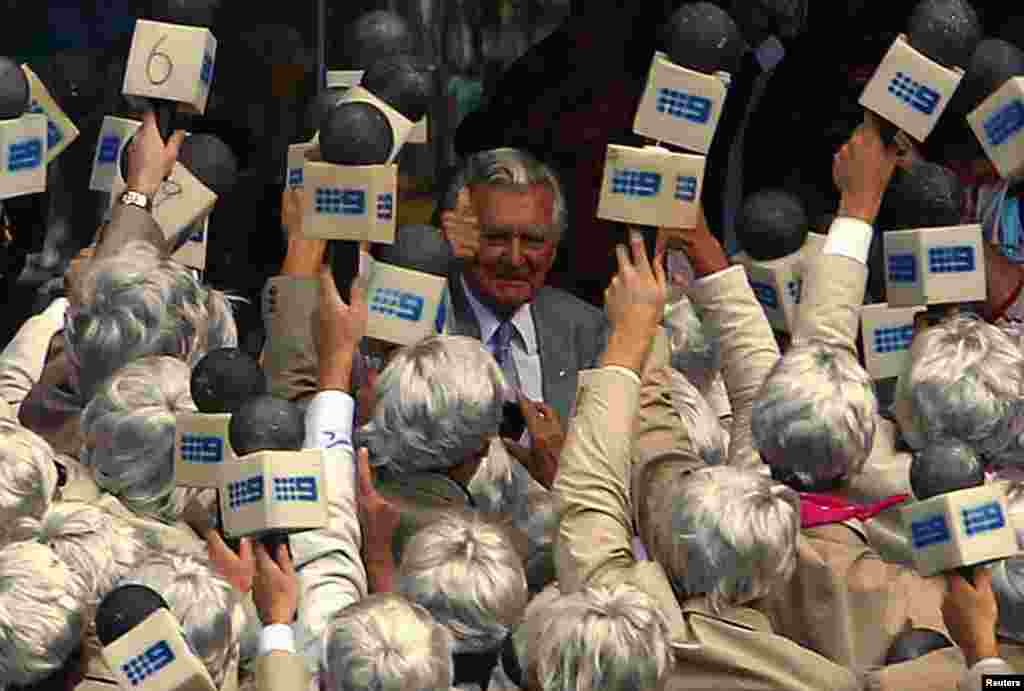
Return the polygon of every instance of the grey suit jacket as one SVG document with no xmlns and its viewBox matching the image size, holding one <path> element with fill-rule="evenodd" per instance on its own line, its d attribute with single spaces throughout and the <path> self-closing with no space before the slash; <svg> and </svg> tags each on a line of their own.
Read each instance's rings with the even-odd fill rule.
<svg viewBox="0 0 1024 691">
<path fill-rule="evenodd" d="M 530 307 L 536 329 L 542 373 L 543 400 L 557 411 L 564 428 L 567 428 L 576 394 L 578 372 L 596 367 L 599 358 L 604 349 L 608 331 L 608 322 L 602 311 L 565 291 L 545 286 L 537 294 Z M 452 310 L 447 328 L 451 334 L 481 339 L 480 327 L 465 292 L 458 271 L 448 276 Z"/>
</svg>

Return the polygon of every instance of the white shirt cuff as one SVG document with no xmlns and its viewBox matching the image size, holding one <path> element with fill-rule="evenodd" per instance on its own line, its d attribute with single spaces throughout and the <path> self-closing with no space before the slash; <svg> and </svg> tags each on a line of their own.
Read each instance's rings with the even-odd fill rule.
<svg viewBox="0 0 1024 691">
<path fill-rule="evenodd" d="M 308 406 L 305 419 L 306 429 L 305 448 L 314 448 L 327 449 L 353 445 L 351 440 L 355 401 L 348 393 L 335 390 L 321 391 L 313 397 Z"/>
<path fill-rule="evenodd" d="M 631 378 L 636 384 L 640 384 L 641 380 L 638 374 L 632 370 L 628 368 L 616 365 L 607 365 L 602 368 L 604 369 L 619 372 Z"/>
<path fill-rule="evenodd" d="M 290 653 L 295 653 L 295 639 L 293 630 L 291 626 L 283 624 L 272 624 L 264 627 L 260 635 L 259 654 L 261 657 L 272 651 L 282 651 Z"/>
<path fill-rule="evenodd" d="M 849 217 L 838 217 L 833 220 L 826 240 L 822 250 L 823 254 L 840 255 L 866 265 L 873 235 L 873 229 L 871 225 L 862 220 Z"/>
<path fill-rule="evenodd" d="M 741 264 L 733 264 L 727 268 L 705 276 L 697 278 L 691 283 L 691 291 L 693 287 L 702 285 L 721 276 L 723 276 L 731 272 L 746 272 L 745 266 Z"/>
</svg>

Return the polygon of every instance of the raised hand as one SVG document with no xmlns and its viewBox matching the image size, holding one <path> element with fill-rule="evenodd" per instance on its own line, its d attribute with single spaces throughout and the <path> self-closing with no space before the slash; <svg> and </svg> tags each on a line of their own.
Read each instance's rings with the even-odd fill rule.
<svg viewBox="0 0 1024 691">
<path fill-rule="evenodd" d="M 468 187 L 459 191 L 455 209 L 443 212 L 441 217 L 442 233 L 451 246 L 454 255 L 461 259 L 472 259 L 476 257 L 479 251 L 480 239 L 480 231 L 479 220 L 474 209 Z"/>
</svg>

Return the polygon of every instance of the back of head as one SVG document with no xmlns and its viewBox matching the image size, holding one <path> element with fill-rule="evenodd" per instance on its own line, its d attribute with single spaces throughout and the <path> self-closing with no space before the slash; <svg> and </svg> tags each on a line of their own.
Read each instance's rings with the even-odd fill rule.
<svg viewBox="0 0 1024 691">
<path fill-rule="evenodd" d="M 377 246 L 379 259 L 388 264 L 437 276 L 447 277 L 453 266 L 454 258 L 451 247 L 436 227 L 423 224 L 403 224 L 397 229 L 394 244 Z"/>
<path fill-rule="evenodd" d="M 794 491 L 754 472 L 727 466 L 718 466 L 693 470 L 694 464 L 668 460 L 653 462 L 646 467 L 638 491 L 642 505 L 639 523 L 641 539 L 654 560 L 663 565 L 680 598 L 706 595 L 709 606 L 716 611 L 738 606 L 769 594 L 785 584 L 792 575 L 796 562 L 796 542 L 800 527 L 799 499 Z"/>
<path fill-rule="evenodd" d="M 85 626 L 86 593 L 83 585 L 49 547 L 35 542 L 22 542 L 8 545 L 0 550 L 0 679 L 9 684 L 25 686 L 38 682 L 60 671 L 80 645 Z"/>
<path fill-rule="evenodd" d="M 775 259 L 790 255 L 802 248 L 809 229 L 809 222 L 802 201 L 794 195 L 782 189 L 765 189 L 750 195 L 744 201 L 737 223 L 737 234 L 741 247 L 753 259 L 760 261 Z"/>
<path fill-rule="evenodd" d="M 194 365 L 209 349 L 237 346 L 237 329 L 225 296 L 200 284 L 189 269 L 163 256 L 148 243 L 134 242 L 123 247 L 116 255 L 94 259 L 82 281 L 80 304 L 76 305 L 66 330 L 69 356 L 77 366 L 80 392 L 86 401 L 91 398 L 99 384 L 127 362 L 149 355 L 170 355 Z"/>
<path fill-rule="evenodd" d="M 787 469 L 809 487 L 859 473 L 871 451 L 874 438 L 878 405 L 870 377 L 851 352 L 821 343 L 810 343 L 793 347 L 778 361 L 764 381 L 752 410 L 751 429 L 755 443 L 765 463 L 775 468 Z"/>
<path fill-rule="evenodd" d="M 544 626 L 530 639 L 528 656 L 541 691 L 645 691 L 658 688 L 659 681 L 672 665 L 671 637 L 667 621 L 653 598 L 635 587 L 623 584 L 612 588 L 590 588 L 559 598 L 549 604 Z"/>
<path fill-rule="evenodd" d="M 394 594 L 374 594 L 346 607 L 334 618 L 325 633 L 321 671 L 325 691 L 362 691 L 366 689 L 378 689 L 382 691 L 449 691 L 453 681 L 452 646 L 450 634 L 422 607 Z"/>
<path fill-rule="evenodd" d="M 266 393 L 267 385 L 265 374 L 259 364 L 245 352 L 237 348 L 218 348 L 207 353 L 194 367 L 191 374 L 190 389 L 193 400 L 198 410 L 203 413 L 234 413 L 249 399 Z"/>
<path fill-rule="evenodd" d="M 38 435 L 10 420 L 0 419 L 0 532 L 4 542 L 24 536 L 25 531 L 38 522 L 50 507 L 57 486 L 58 478 L 55 455 L 49 444 Z"/>
<path fill-rule="evenodd" d="M 297 451 L 302 449 L 305 436 L 305 423 L 303 415 L 296 404 L 288 400 L 269 395 L 261 395 L 246 401 L 232 416 L 229 426 L 229 440 L 231 447 L 237 455 L 242 456 L 260 451 Z"/>
<path fill-rule="evenodd" d="M 196 411 L 189 392 L 190 369 L 183 361 L 171 357 L 153 356 L 136 360 L 120 369 L 101 386 L 82 414 L 81 427 L 85 442 L 81 457 L 84 464 L 91 469 L 99 487 L 117 497 L 130 509 L 137 513 L 170 523 L 178 519 L 185 490 L 178 490 L 174 484 L 173 452 L 176 414 Z"/>
<path fill-rule="evenodd" d="M 232 587 L 213 567 L 203 555 L 162 552 L 153 554 L 129 576 L 122 581 L 121 585 L 133 584 L 146 586 L 163 596 L 170 611 L 182 626 L 184 636 L 191 649 L 203 663 L 218 688 L 223 684 L 227 668 L 238 659 L 240 637 L 245 625 L 246 618 L 237 594 Z"/>
<path fill-rule="evenodd" d="M 954 440 L 940 440 L 931 443 L 923 449 L 915 453 L 910 468 L 910 483 L 914 496 L 919 500 L 924 500 L 938 495 L 982 485 L 985 481 L 984 467 L 972 448 L 961 442 Z"/>
<path fill-rule="evenodd" d="M 913 628 L 898 635 L 891 645 L 885 659 L 884 665 L 892 665 L 916 659 L 936 650 L 953 647 L 953 643 L 941 632 L 924 628 Z"/>
<path fill-rule="evenodd" d="M 953 172 L 943 166 L 925 161 L 916 161 L 909 168 L 897 167 L 884 194 L 881 206 L 874 226 L 883 231 L 955 226 L 960 224 L 963 189 L 959 180 Z"/>
<path fill-rule="evenodd" d="M 398 590 L 410 600 L 425 607 L 435 619 L 452 633 L 455 653 L 476 653 L 496 650 L 522 615 L 528 599 L 527 586 L 520 557 L 501 530 L 484 522 L 446 515 L 417 532 L 404 549 L 398 576 Z"/>
</svg>

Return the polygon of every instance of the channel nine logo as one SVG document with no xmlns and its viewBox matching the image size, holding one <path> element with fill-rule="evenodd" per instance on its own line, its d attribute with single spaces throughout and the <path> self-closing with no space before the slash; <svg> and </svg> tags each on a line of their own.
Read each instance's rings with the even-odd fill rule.
<svg viewBox="0 0 1024 691">
<path fill-rule="evenodd" d="M 53 148 L 63 140 L 63 134 L 60 129 L 49 116 L 43 108 L 37 101 L 33 100 L 28 112 L 35 114 L 40 114 L 47 115 L 47 144 L 49 148 Z"/>
<path fill-rule="evenodd" d="M 998 109 L 983 122 L 983 129 L 989 146 L 994 147 L 1001 145 L 1024 129 L 1024 102 L 1020 99 L 1016 99 Z"/>
<path fill-rule="evenodd" d="M 42 138 L 35 137 L 20 139 L 9 145 L 8 152 L 8 172 L 12 173 L 36 168 L 41 166 L 44 148 Z"/>
<path fill-rule="evenodd" d="M 903 72 L 897 72 L 895 77 L 889 82 L 888 92 L 908 106 L 922 114 L 929 116 L 933 116 L 941 98 L 941 93 L 914 79 L 910 75 Z"/>
<path fill-rule="evenodd" d="M 655 197 L 660 193 L 662 179 L 661 175 L 656 172 L 631 169 L 620 169 L 615 171 L 612 177 L 612 193 L 640 197 Z"/>
<path fill-rule="evenodd" d="M 214 464 L 221 463 L 224 459 L 224 440 L 218 436 L 189 434 L 183 434 L 181 440 L 181 457 L 185 462 L 200 464 Z"/>
<path fill-rule="evenodd" d="M 706 124 L 710 120 L 713 102 L 704 97 L 669 88 L 658 88 L 656 107 L 657 112 L 681 119 L 700 125 Z"/>
<path fill-rule="evenodd" d="M 148 648 L 141 654 L 128 660 L 121 668 L 133 687 L 141 684 L 175 661 L 175 656 L 167 641 L 159 641 Z"/>
<path fill-rule="evenodd" d="M 111 164 L 117 162 L 121 146 L 122 138 L 116 135 L 107 135 L 101 138 L 97 156 L 98 163 L 103 164 Z"/>
<path fill-rule="evenodd" d="M 319 498 L 317 478 L 313 476 L 294 476 L 290 477 L 274 477 L 272 484 L 272 499 L 279 502 L 317 502 Z M 261 474 L 229 483 L 228 488 L 228 498 L 229 508 L 235 512 L 249 505 L 262 502 L 264 498 L 264 475 Z"/>
<path fill-rule="evenodd" d="M 406 321 L 417 322 L 422 318 L 425 304 L 425 300 L 421 296 L 394 288 L 379 287 L 374 290 L 369 307 L 370 311 L 383 316 L 392 317 Z"/>
</svg>

